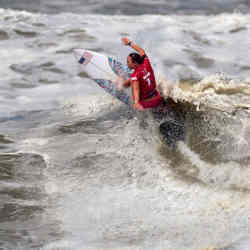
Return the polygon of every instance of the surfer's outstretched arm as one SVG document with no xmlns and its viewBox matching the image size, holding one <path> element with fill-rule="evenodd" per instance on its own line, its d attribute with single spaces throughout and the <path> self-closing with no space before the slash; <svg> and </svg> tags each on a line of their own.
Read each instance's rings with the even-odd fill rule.
<svg viewBox="0 0 250 250">
<path fill-rule="evenodd" d="M 135 50 L 141 55 L 139 56 L 143 56 L 145 55 L 145 51 L 139 46 L 137 45 L 133 42 L 128 39 L 129 38 L 123 37 L 122 40 L 124 44 L 129 46 Z"/>
</svg>

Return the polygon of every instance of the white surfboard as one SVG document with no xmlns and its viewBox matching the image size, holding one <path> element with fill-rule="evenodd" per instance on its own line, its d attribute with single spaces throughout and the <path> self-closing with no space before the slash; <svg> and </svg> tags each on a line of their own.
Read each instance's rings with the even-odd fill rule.
<svg viewBox="0 0 250 250">
<path fill-rule="evenodd" d="M 128 68 L 118 61 L 112 58 L 102 54 L 88 50 L 80 49 L 74 49 L 74 53 L 76 58 L 78 62 L 81 66 L 81 70 L 83 71 L 101 87 L 107 92 L 124 103 L 128 105 L 132 105 L 131 90 L 129 89 L 122 88 L 115 82 L 119 76 L 123 76 L 124 79 L 127 79 L 129 77 L 130 73 Z"/>
</svg>

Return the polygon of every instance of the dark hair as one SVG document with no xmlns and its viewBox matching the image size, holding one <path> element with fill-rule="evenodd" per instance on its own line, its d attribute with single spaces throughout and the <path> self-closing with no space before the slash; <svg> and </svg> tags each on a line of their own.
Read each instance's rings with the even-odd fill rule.
<svg viewBox="0 0 250 250">
<path fill-rule="evenodd" d="M 139 64 L 142 64 L 144 60 L 145 56 L 141 56 L 137 53 L 130 53 L 129 56 L 131 57 L 132 61 L 132 62 L 136 63 L 135 62 Z"/>
</svg>

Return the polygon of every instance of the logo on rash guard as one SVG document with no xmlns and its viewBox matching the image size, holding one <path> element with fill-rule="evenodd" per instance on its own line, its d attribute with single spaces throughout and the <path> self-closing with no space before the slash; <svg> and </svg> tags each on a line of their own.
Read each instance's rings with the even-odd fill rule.
<svg viewBox="0 0 250 250">
<path fill-rule="evenodd" d="M 151 84 L 151 82 L 149 78 L 150 76 L 150 72 L 148 72 L 144 77 L 143 75 L 143 79 L 147 81 L 149 87 Z"/>
</svg>

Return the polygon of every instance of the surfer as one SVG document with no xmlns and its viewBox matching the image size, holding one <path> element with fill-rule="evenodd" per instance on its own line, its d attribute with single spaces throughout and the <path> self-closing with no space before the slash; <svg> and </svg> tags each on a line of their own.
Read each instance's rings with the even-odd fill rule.
<svg viewBox="0 0 250 250">
<path fill-rule="evenodd" d="M 149 60 L 143 49 L 127 38 L 123 36 L 122 41 L 124 45 L 129 46 L 139 53 L 130 53 L 127 58 L 127 64 L 129 68 L 134 70 L 130 77 L 123 82 L 123 87 L 132 87 L 134 106 L 135 109 L 142 110 L 148 108 L 154 108 L 160 105 L 162 101 L 160 94 L 156 88 L 156 83 L 154 73 Z"/>
</svg>

